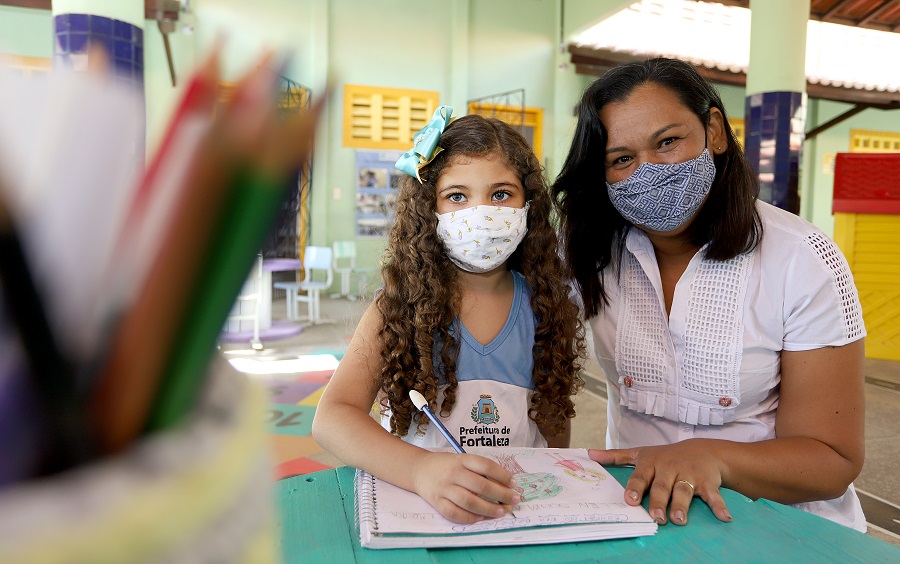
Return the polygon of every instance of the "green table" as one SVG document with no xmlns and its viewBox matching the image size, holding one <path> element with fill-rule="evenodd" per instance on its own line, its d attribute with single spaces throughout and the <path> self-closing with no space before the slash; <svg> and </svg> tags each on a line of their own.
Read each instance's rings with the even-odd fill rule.
<svg viewBox="0 0 900 564">
<path fill-rule="evenodd" d="M 733 519 L 731 523 L 720 523 L 701 500 L 694 500 L 689 516 L 689 525 L 681 527 L 670 524 L 660 526 L 656 535 L 631 539 L 516 547 L 370 550 L 360 547 L 354 523 L 354 468 L 342 467 L 284 479 L 275 484 L 281 533 L 281 552 L 286 563 L 377 563 L 420 562 L 459 563 L 483 562 L 493 564 L 508 562 L 532 564 L 554 564 L 613 560 L 681 562 L 829 562 L 900 563 L 900 548 L 808 513 L 766 500 L 753 501 L 731 490 L 721 490 Z M 632 470 L 628 468 L 609 468 L 610 473 L 624 485 Z"/>
</svg>

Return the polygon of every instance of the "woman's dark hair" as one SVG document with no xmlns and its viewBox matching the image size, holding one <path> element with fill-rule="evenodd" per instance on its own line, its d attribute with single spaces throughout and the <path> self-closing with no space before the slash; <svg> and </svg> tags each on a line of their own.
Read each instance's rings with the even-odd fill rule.
<svg viewBox="0 0 900 564">
<path fill-rule="evenodd" d="M 581 385 L 580 361 L 584 348 L 584 333 L 578 309 L 569 296 L 556 231 L 550 222 L 552 202 L 537 158 L 521 134 L 504 122 L 471 114 L 453 121 L 441 135 L 439 146 L 443 149 L 420 173 L 422 183 L 407 174 L 401 178 L 395 223 L 389 235 L 388 247 L 382 268 L 383 288 L 374 301 L 385 322 L 381 337 L 380 404 L 391 412 L 390 431 L 402 436 L 407 433 L 417 411 L 407 395 L 414 388 L 435 406 L 438 386 L 445 384 L 441 413 L 449 413 L 457 398 L 456 359 L 460 347 L 453 328 L 460 301 L 455 265 L 450 261 L 437 234 L 436 185 L 443 170 L 461 157 L 499 156 L 519 174 L 529 206 L 526 235 L 506 265 L 522 273 L 532 290 L 531 305 L 535 315 L 535 341 L 532 349 L 534 390 L 528 416 L 552 435 L 562 433 L 566 420 L 575 414 L 571 397 Z"/>
<path fill-rule="evenodd" d="M 728 142 L 726 152 L 714 156 L 716 174 L 708 197 L 690 228 L 689 234 L 698 246 L 706 244 L 705 259 L 724 261 L 756 248 L 762 236 L 762 225 L 755 204 L 759 189 L 758 181 L 745 159 L 741 147 L 728 122 L 724 106 L 715 88 L 686 63 L 668 58 L 656 58 L 645 61 L 625 64 L 611 69 L 586 89 L 577 108 L 578 120 L 571 147 L 562 169 L 551 189 L 558 208 L 568 272 L 580 292 L 586 317 L 594 316 L 609 301 L 602 273 L 609 264 L 617 265 L 623 249 L 625 236 L 631 226 L 612 205 L 606 189 L 605 160 L 607 133 L 600 119 L 600 112 L 607 103 L 624 101 L 638 86 L 649 83 L 665 87 L 699 118 L 704 127 L 709 125 L 711 107 L 721 111 Z"/>
</svg>

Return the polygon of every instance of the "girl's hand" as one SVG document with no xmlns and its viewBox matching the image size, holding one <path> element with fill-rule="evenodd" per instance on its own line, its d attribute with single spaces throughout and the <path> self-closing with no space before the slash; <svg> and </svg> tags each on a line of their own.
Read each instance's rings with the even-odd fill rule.
<svg viewBox="0 0 900 564">
<path fill-rule="evenodd" d="M 516 483 L 508 471 L 489 459 L 477 455 L 425 452 L 414 469 L 415 492 L 427 501 L 446 518 L 455 522 L 469 524 L 488 518 L 502 517 L 506 512 L 502 506 L 489 499 L 516 506 L 521 500 L 519 494 L 511 489 Z"/>
<path fill-rule="evenodd" d="M 688 510 L 693 497 L 698 496 L 706 503 L 720 521 L 728 522 L 732 519 L 719 490 L 723 481 L 723 465 L 713 452 L 708 443 L 697 440 L 687 440 L 675 444 L 627 449 L 601 450 L 589 450 L 589 457 L 603 465 L 633 465 L 635 469 L 625 487 L 625 503 L 634 506 L 639 505 L 645 493 L 649 491 L 648 513 L 661 525 L 666 523 L 666 508 L 669 507 L 669 518 L 676 525 L 687 525 Z"/>
</svg>

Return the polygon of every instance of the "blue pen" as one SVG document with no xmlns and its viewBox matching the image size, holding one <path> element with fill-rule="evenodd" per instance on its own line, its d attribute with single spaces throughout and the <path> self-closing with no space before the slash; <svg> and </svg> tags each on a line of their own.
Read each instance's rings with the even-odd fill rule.
<svg viewBox="0 0 900 564">
<path fill-rule="evenodd" d="M 422 394 L 415 390 L 410 390 L 409 395 L 416 408 L 424 412 L 429 419 L 435 426 L 450 444 L 457 454 L 466 454 L 464 449 L 443 424 L 430 407 Z M 514 518 L 516 517 L 511 508 L 506 503 L 497 502 L 505 508 Z"/>
<path fill-rule="evenodd" d="M 429 406 L 423 395 L 419 392 L 412 389 L 409 393 L 410 398 L 417 409 L 423 411 L 430 420 L 447 440 L 457 454 L 465 454 L 465 450 L 447 429 Z"/>
</svg>

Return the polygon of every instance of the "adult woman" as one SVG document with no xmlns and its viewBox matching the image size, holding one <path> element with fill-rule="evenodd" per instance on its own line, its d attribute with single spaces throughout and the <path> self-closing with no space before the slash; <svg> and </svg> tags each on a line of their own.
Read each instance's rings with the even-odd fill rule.
<svg viewBox="0 0 900 564">
<path fill-rule="evenodd" d="M 636 504 L 649 492 L 649 509 L 660 524 L 667 520 L 684 525 L 692 496 L 700 496 L 723 522 L 731 519 L 717 488 L 728 487 L 753 498 L 763 497 L 796 506 L 863 531 L 866 523 L 852 484 L 863 464 L 863 382 L 864 330 L 858 299 L 846 262 L 832 241 L 806 221 L 755 199 L 759 188 L 727 121 L 724 107 L 714 88 L 685 63 L 663 58 L 615 67 L 584 91 L 572 147 L 553 189 L 561 212 L 566 260 L 593 329 L 596 354 L 608 378 L 609 404 L 607 451 L 593 451 L 594 458 L 604 464 L 634 464 L 636 468 L 626 487 L 626 502 Z"/>
</svg>

